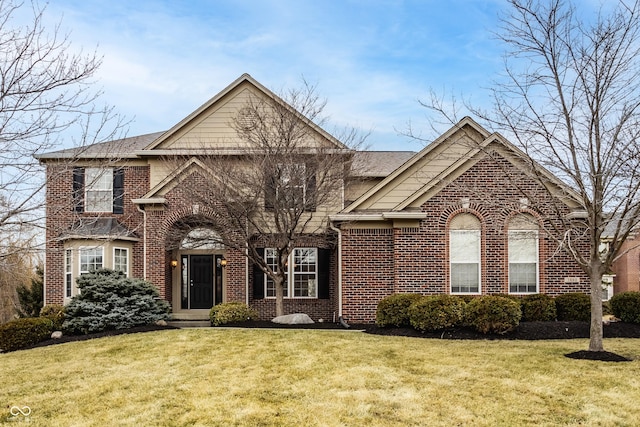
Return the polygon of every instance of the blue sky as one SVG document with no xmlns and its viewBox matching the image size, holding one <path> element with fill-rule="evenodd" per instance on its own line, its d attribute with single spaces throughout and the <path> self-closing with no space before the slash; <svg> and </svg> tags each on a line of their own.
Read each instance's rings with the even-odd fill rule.
<svg viewBox="0 0 640 427">
<path fill-rule="evenodd" d="M 98 78 L 104 92 L 104 100 L 126 116 L 135 118 L 127 134 L 135 135 L 168 129 L 245 72 L 276 92 L 284 88 L 299 87 L 302 77 L 318 86 L 318 92 L 329 101 L 325 110 L 334 126 L 357 126 L 364 131 L 373 130 L 367 142 L 373 150 L 418 150 L 423 145 L 398 134 L 410 121 L 414 127 L 428 129 L 427 110 L 416 101 L 426 98 L 430 88 L 442 93 L 468 98 L 478 106 L 486 102 L 487 88 L 502 66 L 502 47 L 492 34 L 498 22 L 497 15 L 507 4 L 500 0 L 317 0 L 265 1 L 233 0 L 147 1 L 56 0 L 48 5 L 49 16 L 62 21 L 62 29 L 69 31 L 74 48 L 97 49 L 104 59 Z"/>
</svg>

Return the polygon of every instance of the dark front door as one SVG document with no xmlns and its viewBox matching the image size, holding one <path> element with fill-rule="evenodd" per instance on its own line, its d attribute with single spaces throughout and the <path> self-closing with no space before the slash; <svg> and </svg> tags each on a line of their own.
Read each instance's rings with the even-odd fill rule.
<svg viewBox="0 0 640 427">
<path fill-rule="evenodd" d="M 208 309 L 213 306 L 214 296 L 214 255 L 190 255 L 190 309 Z"/>
</svg>

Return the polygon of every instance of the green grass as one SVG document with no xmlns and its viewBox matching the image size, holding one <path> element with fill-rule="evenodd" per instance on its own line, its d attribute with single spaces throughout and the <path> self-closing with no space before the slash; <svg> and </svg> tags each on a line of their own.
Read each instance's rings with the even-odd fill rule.
<svg viewBox="0 0 640 427">
<path fill-rule="evenodd" d="M 453 341 L 399 337 L 384 337 L 344 331 L 229 329 L 201 328 L 128 335 L 65 344 L 0 355 L 0 424 L 40 426 L 383 426 L 393 425 L 464 426 L 566 425 L 613 426 L 637 425 L 640 413 L 640 339 L 605 339 L 606 349 L 633 359 L 631 363 L 612 363 L 567 359 L 563 354 L 587 348 L 587 340 L 538 341 Z M 33 412 L 27 417 L 10 414 L 11 406 L 29 406 Z"/>
</svg>

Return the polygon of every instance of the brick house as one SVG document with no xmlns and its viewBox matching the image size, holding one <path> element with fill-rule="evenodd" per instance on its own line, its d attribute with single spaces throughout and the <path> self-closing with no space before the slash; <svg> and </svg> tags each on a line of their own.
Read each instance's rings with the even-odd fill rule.
<svg viewBox="0 0 640 427">
<path fill-rule="evenodd" d="M 540 231 L 553 217 L 524 196 L 523 190 L 540 199 L 550 196 L 531 175 L 532 161 L 498 134 L 492 134 L 467 117 L 420 152 L 353 152 L 353 165 L 357 165 L 357 179 L 343 184 L 339 206 L 317 207 L 315 214 L 328 222 L 322 233 L 311 234 L 293 251 L 286 285 L 285 312 L 305 312 L 315 319 L 329 320 L 342 316 L 351 322 L 374 322 L 377 302 L 386 295 L 403 292 L 429 294 L 448 293 L 465 295 L 588 292 L 590 283 L 579 267 Z M 216 232 L 200 220 L 217 215 L 214 209 L 193 203 L 186 189 L 206 185 L 206 170 L 194 141 L 233 154 L 243 149 L 228 121 L 239 112 L 248 93 L 254 96 L 275 96 L 246 73 L 167 132 L 138 136 L 85 147 L 82 151 L 64 150 L 39 156 L 47 172 L 45 299 L 46 304 L 63 304 L 76 294 L 75 279 L 82 273 L 101 267 L 113 268 L 154 283 L 171 306 L 174 319 L 205 319 L 211 306 L 226 301 L 242 301 L 256 308 L 265 320 L 275 315 L 273 290 L 264 274 L 253 266 L 242 252 L 216 243 Z M 547 174 L 545 185 L 566 202 L 561 215 L 573 216 L 581 209 L 561 182 Z M 342 150 L 346 148 L 321 129 L 313 129 L 314 139 Z M 188 159 L 173 168 L 162 160 L 178 153 Z M 272 256 L 266 246 L 260 254 Z"/>
</svg>

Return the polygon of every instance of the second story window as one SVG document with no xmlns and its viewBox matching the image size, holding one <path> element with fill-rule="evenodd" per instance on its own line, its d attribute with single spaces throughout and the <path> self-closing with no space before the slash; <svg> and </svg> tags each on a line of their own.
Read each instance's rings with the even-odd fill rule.
<svg viewBox="0 0 640 427">
<path fill-rule="evenodd" d="M 304 163 L 288 163 L 277 165 L 275 172 L 266 178 L 265 195 L 265 208 L 270 210 L 274 209 L 279 210 L 298 210 L 315 211 L 316 183 L 315 169 Z"/>
<path fill-rule="evenodd" d="M 104 169 L 100 168 L 85 168 L 85 210 L 88 212 L 111 212 L 113 204 L 113 169 L 109 168 Z"/>
<path fill-rule="evenodd" d="M 124 168 L 92 167 L 85 168 L 76 166 L 73 170 L 73 192 L 74 210 L 79 213 L 84 212 L 111 212 L 116 214 L 120 214 L 124 213 Z"/>
</svg>

